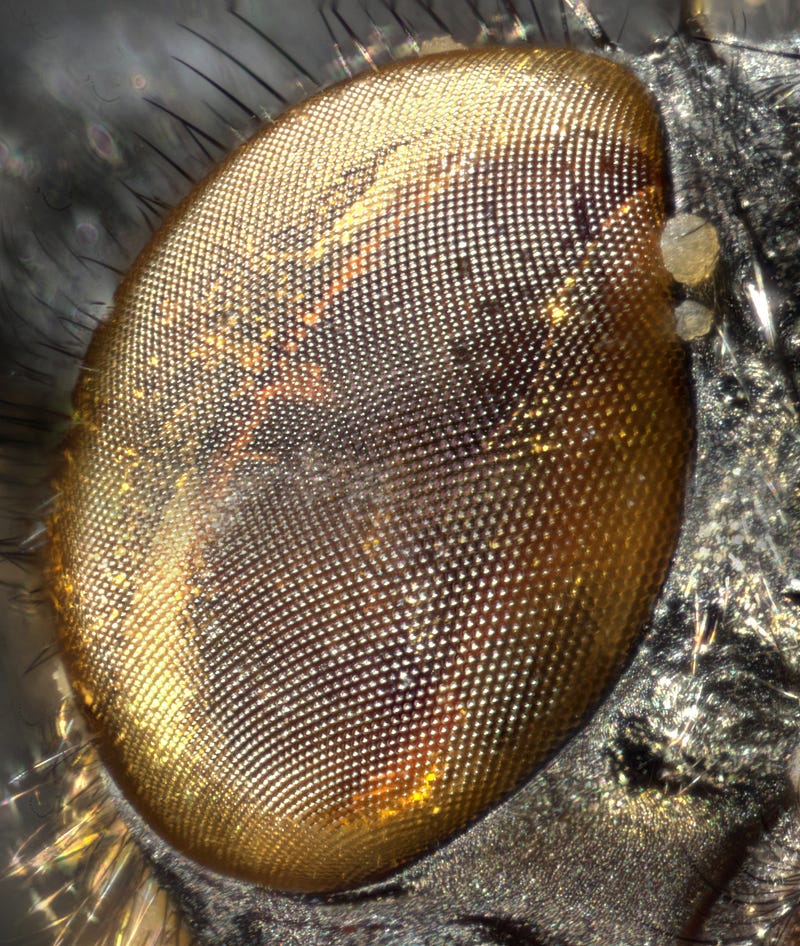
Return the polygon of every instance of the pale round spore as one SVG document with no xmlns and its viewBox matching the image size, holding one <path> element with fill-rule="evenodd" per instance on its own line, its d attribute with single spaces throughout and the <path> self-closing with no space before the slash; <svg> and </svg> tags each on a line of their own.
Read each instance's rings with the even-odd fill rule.
<svg viewBox="0 0 800 946">
<path fill-rule="evenodd" d="M 693 300 L 686 300 L 677 307 L 675 314 L 676 330 L 680 338 L 685 341 L 690 341 L 708 334 L 713 324 L 714 316 L 712 311 L 707 307 Z"/>
<path fill-rule="evenodd" d="M 688 214 L 680 214 L 669 219 L 665 226 L 661 241 L 661 246 L 665 265 L 675 281 L 695 288 L 710 279 L 716 267 L 720 251 L 719 240 L 715 228 L 700 216 Z"/>
</svg>

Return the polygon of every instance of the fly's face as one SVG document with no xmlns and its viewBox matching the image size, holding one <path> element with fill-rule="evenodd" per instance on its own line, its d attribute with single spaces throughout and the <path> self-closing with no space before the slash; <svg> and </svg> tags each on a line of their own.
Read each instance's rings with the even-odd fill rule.
<svg viewBox="0 0 800 946">
<path fill-rule="evenodd" d="M 257 14 L 214 11 L 174 27 L 190 48 L 170 48 L 171 71 L 213 98 L 150 94 L 147 69 L 131 71 L 130 84 L 155 123 L 135 150 L 98 108 L 83 143 L 120 207 L 55 182 L 40 213 L 71 211 L 72 238 L 103 246 L 133 231 L 130 212 L 150 214 L 231 132 L 255 126 L 259 99 L 286 112 L 254 135 L 168 214 L 128 272 L 81 362 L 70 426 L 60 452 L 40 549 L 47 590 L 28 600 L 24 617 L 54 622 L 77 706 L 56 717 L 67 767 L 20 788 L 14 804 L 23 811 L 55 785 L 67 793 L 62 826 L 20 852 L 13 873 L 39 875 L 39 915 L 62 922 L 61 942 L 83 942 L 92 912 L 128 944 L 189 934 L 165 922 L 148 864 L 203 943 L 669 943 L 690 935 L 748 942 L 791 923 L 795 822 L 789 790 L 796 737 L 796 388 L 797 208 L 790 196 L 797 162 L 796 104 L 780 50 L 713 44 L 713 27 L 693 21 L 646 52 L 613 46 L 602 23 L 582 8 L 439 9 L 410 7 L 308 9 L 340 68 L 354 74 L 307 99 L 312 77 L 284 19 L 268 29 Z M 50 305 L 54 349 L 91 321 L 86 304 L 68 311 L 67 291 L 32 292 L 52 268 L 81 284 L 59 250 L 39 256 L 19 239 L 8 313 L 31 312 L 23 331 L 33 346 L 36 314 Z M 17 387 L 14 421 L 36 422 L 37 380 L 57 377 L 34 346 Z M 52 890 L 75 870 L 95 902 L 64 918 L 70 889 Z M 261 74 L 246 66 L 253 44 L 272 53 Z M 17 461 L 37 456 L 36 444 L 8 449 Z M 160 168 L 143 190 L 144 152 Z M 10 500 L 32 495 L 31 482 L 16 480 Z M 755 881 L 747 857 L 768 863 Z"/>
</svg>

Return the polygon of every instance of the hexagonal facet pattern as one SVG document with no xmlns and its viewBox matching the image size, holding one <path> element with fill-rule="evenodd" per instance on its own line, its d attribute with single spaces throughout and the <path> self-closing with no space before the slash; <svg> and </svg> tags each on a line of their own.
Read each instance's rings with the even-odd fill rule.
<svg viewBox="0 0 800 946">
<path fill-rule="evenodd" d="M 50 579 L 74 683 L 110 768 L 136 807 L 176 846 L 205 864 L 284 889 L 318 891 L 347 887 L 379 876 L 459 829 L 516 786 L 559 745 L 614 680 L 663 580 L 677 531 L 691 431 L 683 359 L 672 325 L 670 282 L 658 246 L 663 222 L 661 148 L 652 105 L 633 77 L 615 64 L 573 51 L 519 48 L 450 53 L 406 63 L 332 88 L 291 111 L 235 153 L 162 227 L 119 289 L 114 315 L 95 337 L 80 384 L 50 529 Z"/>
</svg>

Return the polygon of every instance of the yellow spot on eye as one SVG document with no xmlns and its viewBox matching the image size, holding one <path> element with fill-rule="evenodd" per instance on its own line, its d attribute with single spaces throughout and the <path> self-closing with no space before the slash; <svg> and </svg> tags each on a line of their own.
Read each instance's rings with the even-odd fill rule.
<svg viewBox="0 0 800 946">
<path fill-rule="evenodd" d="M 81 680 L 75 680 L 73 683 L 74 688 L 81 701 L 85 707 L 90 710 L 95 706 L 96 701 L 93 693 Z"/>
<path fill-rule="evenodd" d="M 382 821 L 390 821 L 396 817 L 405 810 L 416 808 L 426 804 L 430 798 L 435 784 L 440 776 L 439 771 L 435 769 L 425 773 L 417 787 L 404 796 L 394 799 L 393 805 L 384 809 L 379 813 Z M 389 773 L 385 778 L 384 784 L 370 792 L 370 797 L 379 797 L 393 792 L 393 782 L 397 773 Z"/>
<path fill-rule="evenodd" d="M 558 443 L 552 442 L 545 442 L 538 440 L 531 444 L 531 452 L 535 455 L 542 455 L 547 454 L 555 450 L 561 449 L 561 447 Z"/>
</svg>

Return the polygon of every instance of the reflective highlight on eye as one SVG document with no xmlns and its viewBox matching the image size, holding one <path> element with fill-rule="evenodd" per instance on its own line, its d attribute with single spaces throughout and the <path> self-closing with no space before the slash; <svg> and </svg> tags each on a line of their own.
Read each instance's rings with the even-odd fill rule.
<svg viewBox="0 0 800 946">
<path fill-rule="evenodd" d="M 658 243 L 664 220 L 660 142 L 653 108 L 631 75 L 611 63 L 572 51 L 516 48 L 440 55 L 397 66 L 333 88 L 292 111 L 233 155 L 160 230 L 120 288 L 114 315 L 94 339 L 81 382 L 50 528 L 50 580 L 76 692 L 95 728 L 106 761 L 133 803 L 178 848 L 208 865 L 287 890 L 324 891 L 375 879 L 469 823 L 532 772 L 583 718 L 617 673 L 662 581 L 676 535 L 690 430 L 682 353 L 672 326 L 670 283 Z"/>
</svg>

